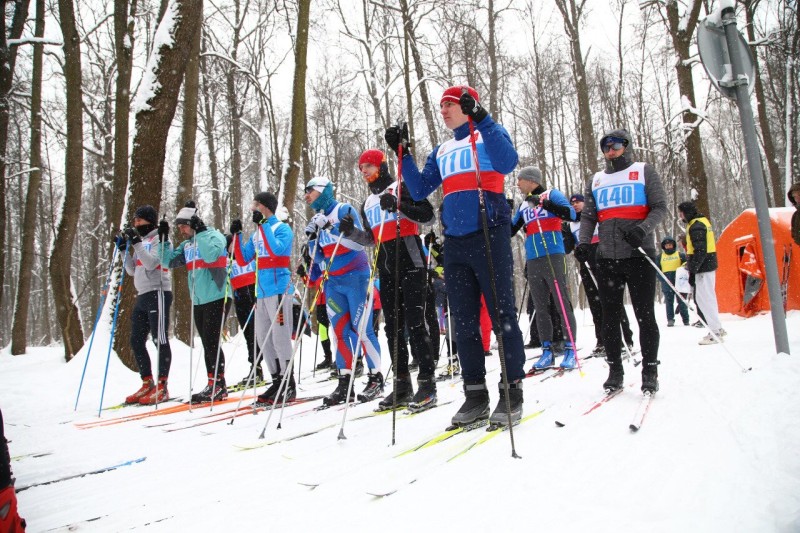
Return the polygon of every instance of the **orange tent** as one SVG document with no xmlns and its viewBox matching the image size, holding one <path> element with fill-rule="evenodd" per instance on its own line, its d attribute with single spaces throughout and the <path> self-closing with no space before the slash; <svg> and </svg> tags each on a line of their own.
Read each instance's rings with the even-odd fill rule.
<svg viewBox="0 0 800 533">
<path fill-rule="evenodd" d="M 747 209 L 729 224 L 717 239 L 717 251 L 719 267 L 716 274 L 716 292 L 720 312 L 732 313 L 747 317 L 770 309 L 761 243 L 755 209 Z M 778 267 L 778 275 L 785 298 L 787 309 L 800 309 L 800 247 L 793 242 L 790 234 L 791 218 L 795 208 L 771 208 L 770 212 L 771 224 Z"/>
</svg>

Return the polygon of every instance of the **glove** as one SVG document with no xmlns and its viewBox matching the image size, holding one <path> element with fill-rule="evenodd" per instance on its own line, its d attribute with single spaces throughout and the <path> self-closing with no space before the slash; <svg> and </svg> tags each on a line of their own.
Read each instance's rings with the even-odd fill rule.
<svg viewBox="0 0 800 533">
<path fill-rule="evenodd" d="M 253 223 L 258 224 L 259 224 L 264 220 L 264 216 L 263 215 L 260 211 L 256 210 L 255 209 L 252 213 L 252 219 Z"/>
<path fill-rule="evenodd" d="M 436 244 L 437 243 L 437 239 L 436 234 L 432 231 L 431 231 L 424 236 L 424 243 L 426 247 L 431 247 L 432 244 Z"/>
<path fill-rule="evenodd" d="M 169 224 L 166 219 L 167 218 L 163 218 L 160 222 L 158 228 L 158 234 L 160 242 L 164 242 L 168 240 L 170 228 Z"/>
<path fill-rule="evenodd" d="M 296 274 L 301 278 L 306 276 L 306 270 L 304 266 L 299 264 L 295 271 Z"/>
<path fill-rule="evenodd" d="M 552 212 L 555 205 L 553 202 L 548 199 L 542 199 L 541 197 L 539 198 L 541 207 L 546 210 Z"/>
<path fill-rule="evenodd" d="M 464 91 L 459 100 L 460 107 L 463 113 L 471 118 L 476 123 L 478 123 L 488 116 L 488 112 L 484 109 L 481 106 L 468 91 Z"/>
<path fill-rule="evenodd" d="M 317 213 L 312 217 L 311 222 L 315 227 L 319 229 L 323 229 L 331 225 L 330 223 L 325 215 L 321 213 Z"/>
<path fill-rule="evenodd" d="M 623 238 L 629 245 L 635 249 L 640 247 L 646 235 L 645 231 L 639 226 L 635 226 L 634 228 L 627 232 L 623 233 Z"/>
<path fill-rule="evenodd" d="M 351 215 L 347 215 L 341 219 L 339 223 L 339 232 L 346 237 L 353 233 L 355 226 L 353 217 Z"/>
<path fill-rule="evenodd" d="M 124 238 L 134 245 L 141 242 L 141 238 L 139 234 L 136 229 L 132 227 L 128 227 L 123 230 Z"/>
<path fill-rule="evenodd" d="M 119 251 L 125 251 L 127 248 L 128 242 L 125 237 L 124 234 L 119 234 L 115 239 L 115 244 Z"/>
<path fill-rule="evenodd" d="M 393 195 L 388 193 L 380 196 L 380 203 L 381 209 L 385 210 L 390 213 L 396 212 L 398 207 L 396 197 Z"/>
<path fill-rule="evenodd" d="M 529 195 L 526 199 L 528 203 L 531 208 L 536 208 L 540 203 L 540 196 L 538 195 Z"/>
<path fill-rule="evenodd" d="M 691 287 L 695 287 L 695 273 L 690 273 L 689 276 L 689 284 Z"/>
<path fill-rule="evenodd" d="M 399 154 L 399 147 L 402 146 L 404 155 L 411 146 L 409 139 L 408 126 L 406 122 L 401 126 L 393 126 L 385 130 L 384 138 L 391 149 L 397 154 Z"/>
<path fill-rule="evenodd" d="M 207 228 L 203 221 L 197 215 L 193 215 L 189 222 L 189 226 L 196 232 L 194 233 L 199 233 L 207 230 Z"/>
<path fill-rule="evenodd" d="M 234 219 L 231 223 L 229 228 L 231 235 L 235 235 L 243 231 L 243 227 L 242 223 L 240 219 Z"/>
<path fill-rule="evenodd" d="M 574 250 L 574 255 L 577 260 L 582 263 L 586 262 L 590 259 L 591 255 L 591 249 L 590 245 L 586 243 L 582 243 L 577 246 Z"/>
</svg>

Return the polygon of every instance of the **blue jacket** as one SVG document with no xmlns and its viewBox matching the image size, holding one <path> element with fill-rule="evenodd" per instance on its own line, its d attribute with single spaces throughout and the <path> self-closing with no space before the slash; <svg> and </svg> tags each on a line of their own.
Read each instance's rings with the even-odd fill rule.
<svg viewBox="0 0 800 533">
<path fill-rule="evenodd" d="M 530 207 L 529 202 L 523 202 L 513 219 L 514 228 L 521 226 L 525 228 L 526 236 L 525 244 L 526 252 L 526 258 L 529 260 L 555 254 L 564 254 L 565 250 L 562 232 L 562 218 L 556 214 L 540 205 L 535 208 Z M 576 220 L 576 214 L 564 194 L 555 189 L 546 192 L 547 199 L 551 203 L 561 207 L 565 210 L 569 210 L 570 221 Z M 544 193 L 541 197 L 544 201 Z M 545 204 L 550 205 L 546 200 Z"/>
<path fill-rule="evenodd" d="M 288 225 L 280 221 L 274 215 L 257 226 L 256 230 L 246 242 L 241 239 L 236 239 L 237 245 L 235 251 L 236 261 L 242 266 L 256 259 L 257 263 L 257 298 L 263 298 L 293 292 L 289 265 L 289 261 L 292 249 L 293 231 Z"/>
<path fill-rule="evenodd" d="M 369 265 L 364 246 L 346 237 L 342 237 L 337 250 L 336 243 L 340 236 L 339 225 L 340 219 L 348 215 L 353 218 L 356 229 L 363 230 L 361 219 L 356 210 L 349 204 L 336 202 L 327 207 L 323 212 L 326 216 L 330 224 L 327 229 L 320 230 L 318 234 L 319 246 L 314 239 L 308 241 L 309 250 L 316 250 L 316 256 L 312 259 L 321 265 L 328 265 L 328 275 L 333 276 L 340 276 L 352 272 L 369 272 Z M 330 257 L 335 249 L 337 253 L 330 264 Z"/>
</svg>

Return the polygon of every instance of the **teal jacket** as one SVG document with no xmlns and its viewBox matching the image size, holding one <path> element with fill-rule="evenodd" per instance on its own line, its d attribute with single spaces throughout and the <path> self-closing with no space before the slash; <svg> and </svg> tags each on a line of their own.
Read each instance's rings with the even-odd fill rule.
<svg viewBox="0 0 800 533">
<path fill-rule="evenodd" d="M 174 268 L 185 266 L 188 272 L 188 284 L 193 304 L 200 305 L 225 298 L 228 284 L 228 260 L 226 248 L 226 240 L 223 234 L 214 228 L 210 228 L 197 234 L 192 238 L 185 240 L 169 253 L 163 254 L 162 267 Z"/>
</svg>

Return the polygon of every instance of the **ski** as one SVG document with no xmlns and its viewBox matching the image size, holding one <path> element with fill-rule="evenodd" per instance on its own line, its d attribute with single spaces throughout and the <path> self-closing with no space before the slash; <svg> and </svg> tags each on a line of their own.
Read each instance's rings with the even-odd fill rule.
<svg viewBox="0 0 800 533">
<path fill-rule="evenodd" d="M 46 485 L 63 482 L 69 480 L 102 473 L 118 469 L 127 466 L 140 463 L 146 460 L 146 456 L 127 461 L 111 466 L 100 468 L 82 473 L 74 474 L 59 478 L 47 481 L 30 484 L 16 489 L 17 493 L 36 487 Z"/>
<path fill-rule="evenodd" d="M 482 419 L 466 425 L 458 426 L 452 425 L 448 427 L 443 431 L 435 434 L 429 438 L 413 446 L 394 456 L 396 458 L 402 457 L 423 449 L 430 447 L 445 441 L 459 434 L 466 433 L 488 425 L 488 419 Z"/>
<path fill-rule="evenodd" d="M 601 407 L 603 405 L 623 392 L 623 388 L 619 388 L 621 389 L 611 390 L 607 389 L 604 393 L 602 397 L 597 400 L 592 402 L 584 412 L 582 412 L 580 416 L 584 416 L 587 415 Z M 564 427 L 566 423 L 558 420 L 554 420 L 557 427 Z"/>
<path fill-rule="evenodd" d="M 230 393 L 240 392 L 249 389 L 254 388 L 252 384 L 246 386 L 240 383 L 227 387 L 227 391 L 230 395 Z M 268 383 L 264 380 L 255 383 L 255 388 L 260 388 L 266 386 Z"/>
<path fill-rule="evenodd" d="M 48 456 L 53 454 L 55 452 L 37 452 L 35 453 L 31 453 L 14 456 L 10 457 L 11 461 L 19 461 L 28 458 L 38 458 Z"/>
<path fill-rule="evenodd" d="M 471 443 L 446 461 L 448 462 L 452 461 L 478 446 L 483 444 L 500 434 L 508 430 L 508 425 L 504 424 L 491 424 L 486 429 L 487 433 Z M 536 418 L 545 412 L 545 408 L 523 417 L 518 421 L 513 424 L 515 427 Z"/>
<path fill-rule="evenodd" d="M 270 441 L 263 440 L 252 444 L 244 444 L 242 445 L 236 444 L 232 445 L 240 451 L 249 451 L 280 443 L 287 442 L 306 437 L 319 433 L 327 429 L 337 426 L 340 422 L 335 422 L 313 430 L 308 431 L 288 437 L 283 438 Z"/>
<path fill-rule="evenodd" d="M 630 430 L 633 432 L 637 432 L 641 427 L 654 397 L 654 393 L 647 391 L 644 392 L 644 396 L 640 402 L 633 419 L 629 426 Z"/>
</svg>

